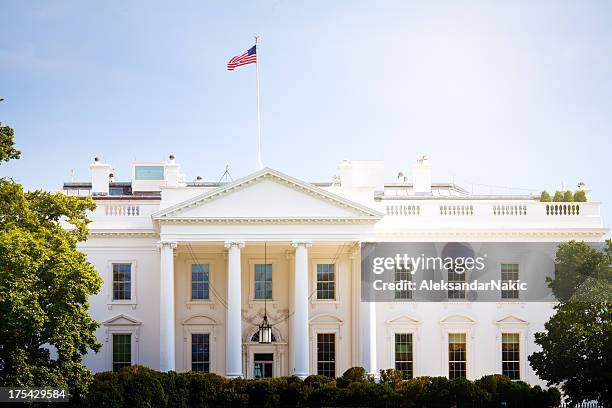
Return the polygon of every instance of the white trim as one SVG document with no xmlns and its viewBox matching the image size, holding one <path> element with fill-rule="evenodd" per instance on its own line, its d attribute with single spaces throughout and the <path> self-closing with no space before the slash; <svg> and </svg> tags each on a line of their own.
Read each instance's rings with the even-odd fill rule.
<svg viewBox="0 0 612 408">
<path fill-rule="evenodd" d="M 248 257 L 249 270 L 248 291 L 249 308 L 252 308 L 256 306 L 263 306 L 264 302 L 264 299 L 255 299 L 254 277 L 256 264 L 264 264 L 264 258 L 255 257 Z M 272 265 L 272 299 L 267 299 L 267 304 L 275 309 L 278 308 L 279 303 L 278 288 L 278 284 L 275 284 L 275 277 L 279 274 L 278 270 L 279 260 L 276 256 L 272 258 L 267 258 L 266 262 Z M 256 255 L 260 257 L 260 254 Z"/>
<path fill-rule="evenodd" d="M 321 305 L 328 304 L 333 305 L 338 309 L 341 305 L 341 300 L 343 296 L 341 289 L 340 278 L 340 258 L 329 258 L 319 257 L 319 258 L 310 258 L 311 270 L 311 275 L 309 281 L 309 293 L 314 293 L 310 301 L 313 305 L 319 304 Z M 317 265 L 324 264 L 334 265 L 334 299 L 317 299 Z"/>
<path fill-rule="evenodd" d="M 527 375 L 528 372 L 527 367 L 527 344 L 526 340 L 527 336 L 527 330 L 530 324 L 529 322 L 514 315 L 509 314 L 493 323 L 497 326 L 497 330 L 495 340 L 496 345 L 495 352 L 496 353 L 495 362 L 500 374 L 502 373 L 502 333 L 519 333 L 520 360 L 520 381 L 524 381 L 528 382 Z"/>
<path fill-rule="evenodd" d="M 386 334 L 387 360 L 389 367 L 385 367 L 395 369 L 395 334 L 407 333 L 412 335 L 412 351 L 413 377 L 421 376 L 421 348 L 420 329 L 422 322 L 406 314 L 402 314 L 385 322 L 386 330 Z M 384 368 L 381 364 L 380 368 Z"/>
<path fill-rule="evenodd" d="M 215 329 L 218 324 L 214 319 L 202 314 L 195 314 L 182 321 L 183 331 L 183 371 L 191 371 L 191 334 L 209 334 L 209 372 L 224 375 L 221 373 L 217 373 L 216 360 L 217 362 L 217 352 L 216 348 L 217 339 Z"/>
<path fill-rule="evenodd" d="M 474 319 L 467 315 L 459 313 L 454 313 L 447 316 L 440 320 L 439 324 L 441 325 L 442 372 L 448 379 L 449 375 L 449 351 L 448 346 L 449 342 L 448 335 L 450 334 L 461 333 L 465 334 L 466 340 L 466 379 L 473 379 L 475 360 L 473 357 L 473 328 L 476 322 Z"/>
<path fill-rule="evenodd" d="M 341 352 L 340 346 L 342 339 L 341 329 L 343 322 L 339 317 L 331 313 L 322 313 L 313 317 L 309 320 L 311 349 L 310 356 L 310 374 L 317 374 L 318 361 L 317 354 L 318 343 L 317 334 L 324 334 L 331 333 L 335 334 L 335 373 L 336 377 L 341 375 L 345 366 L 343 355 Z M 330 318 L 334 321 L 323 321 L 324 318 Z"/>
<path fill-rule="evenodd" d="M 103 347 L 104 358 L 107 371 L 113 371 L 113 334 L 131 334 L 131 365 L 139 364 L 139 347 L 140 327 L 142 323 L 138 320 L 125 314 L 119 314 L 101 323 L 105 328 L 105 339 Z"/>
<path fill-rule="evenodd" d="M 137 281 L 138 262 L 134 259 L 115 259 L 107 261 L 107 270 L 106 275 L 108 284 L 106 285 L 107 295 L 107 305 L 109 310 L 112 310 L 114 306 L 124 305 L 128 305 L 132 306 L 132 309 L 136 309 L 138 303 L 136 287 Z M 129 300 L 113 300 L 113 264 L 130 264 L 130 287 L 131 291 Z"/>
<path fill-rule="evenodd" d="M 184 303 L 189 310 L 192 306 L 201 305 L 208 306 L 213 310 L 216 303 L 214 299 L 214 295 L 211 288 L 213 286 L 215 266 L 215 258 L 204 258 L 202 259 L 189 259 L 185 260 L 185 267 L 187 271 L 186 284 L 186 290 L 187 298 Z M 208 279 L 209 286 L 208 295 L 208 299 L 192 299 L 192 266 L 197 264 L 208 264 L 209 271 L 208 272 Z"/>
</svg>

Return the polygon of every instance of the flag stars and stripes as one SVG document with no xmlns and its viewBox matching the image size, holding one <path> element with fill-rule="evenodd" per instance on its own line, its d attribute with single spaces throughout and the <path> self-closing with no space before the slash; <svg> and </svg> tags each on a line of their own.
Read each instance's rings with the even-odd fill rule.
<svg viewBox="0 0 612 408">
<path fill-rule="evenodd" d="M 232 57 L 227 64 L 227 70 L 232 71 L 236 68 L 241 66 L 250 64 L 257 63 L 256 45 L 255 45 L 242 54 L 237 56 Z"/>
</svg>

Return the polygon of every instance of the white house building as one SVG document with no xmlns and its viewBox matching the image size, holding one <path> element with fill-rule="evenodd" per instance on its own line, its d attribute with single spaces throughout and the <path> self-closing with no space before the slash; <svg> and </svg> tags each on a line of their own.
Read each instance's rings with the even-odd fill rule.
<svg viewBox="0 0 612 408">
<path fill-rule="evenodd" d="M 500 297 L 498 302 L 469 302 L 461 298 L 438 302 L 365 303 L 361 301 L 361 242 L 520 241 L 600 241 L 605 234 L 598 202 L 543 203 L 533 196 L 474 195 L 452 183 L 432 183 L 428 158 L 423 157 L 413 166 L 411 182 L 402 176 L 392 182 L 384 182 L 382 161 L 344 161 L 339 164 L 339 176 L 330 182 L 316 183 L 302 181 L 267 167 L 235 181 L 225 183 L 201 181 L 187 182 L 173 156 L 166 161 L 133 163 L 131 182 L 114 181 L 111 166 L 97 159 L 91 165 L 91 182 L 65 182 L 64 193 L 77 196 L 92 196 L 98 207 L 91 215 L 90 238 L 80 246 L 105 281 L 99 294 L 92 297 L 90 314 L 102 324 L 96 333 L 103 349 L 87 356 L 84 363 L 94 371 L 113 370 L 129 364 L 140 364 L 164 371 L 209 371 L 230 377 L 303 376 L 316 373 L 339 376 L 351 366 L 362 366 L 372 373 L 388 368 L 400 369 L 413 376 L 425 375 L 475 378 L 497 372 L 532 383 L 541 383 L 529 366 L 527 356 L 536 350 L 533 334 L 541 329 L 553 311 L 551 302 L 530 302 Z M 260 344 L 258 328 L 265 312 L 272 327 L 272 342 Z M 521 264 L 511 261 L 499 265 L 500 274 L 521 276 Z"/>
</svg>

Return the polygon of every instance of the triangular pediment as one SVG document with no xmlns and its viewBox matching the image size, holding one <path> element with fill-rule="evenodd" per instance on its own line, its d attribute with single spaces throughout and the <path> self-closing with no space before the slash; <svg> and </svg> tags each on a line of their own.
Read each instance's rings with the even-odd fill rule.
<svg viewBox="0 0 612 408">
<path fill-rule="evenodd" d="M 376 222 L 383 214 L 362 205 L 346 199 L 271 169 L 266 168 L 249 176 L 177 204 L 153 214 L 153 219 L 160 221 L 169 220 L 289 220 L 356 220 Z"/>
<path fill-rule="evenodd" d="M 142 322 L 132 317 L 123 314 L 119 314 L 103 322 L 103 325 L 108 326 L 128 326 L 141 325 Z"/>
<path fill-rule="evenodd" d="M 387 320 L 386 324 L 395 325 L 418 325 L 422 322 L 418 320 L 411 317 L 407 315 L 401 315 L 394 318 Z"/>
<path fill-rule="evenodd" d="M 495 320 L 495 324 L 500 325 L 525 325 L 529 324 L 529 322 L 516 316 L 512 315 L 509 315 L 505 317 L 496 321 Z"/>
<path fill-rule="evenodd" d="M 454 314 L 447 316 L 439 322 L 441 323 L 439 324 L 448 325 L 471 325 L 475 323 L 475 320 L 470 317 L 470 316 L 462 314 Z"/>
</svg>

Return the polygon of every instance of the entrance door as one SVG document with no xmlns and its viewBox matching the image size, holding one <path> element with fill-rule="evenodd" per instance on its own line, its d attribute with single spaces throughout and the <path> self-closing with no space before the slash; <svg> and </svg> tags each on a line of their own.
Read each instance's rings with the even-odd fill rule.
<svg viewBox="0 0 612 408">
<path fill-rule="evenodd" d="M 254 378 L 273 378 L 273 353 L 254 353 Z"/>
</svg>

